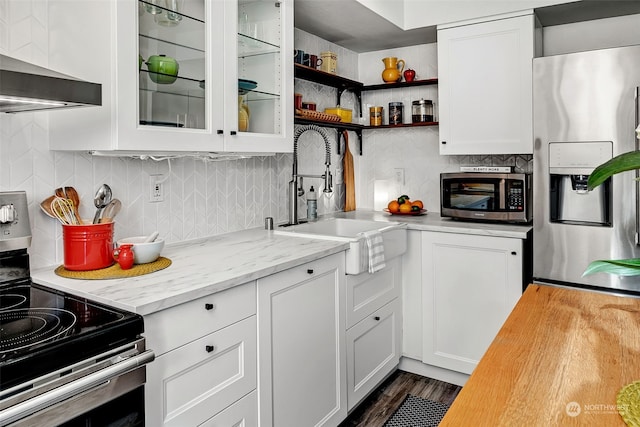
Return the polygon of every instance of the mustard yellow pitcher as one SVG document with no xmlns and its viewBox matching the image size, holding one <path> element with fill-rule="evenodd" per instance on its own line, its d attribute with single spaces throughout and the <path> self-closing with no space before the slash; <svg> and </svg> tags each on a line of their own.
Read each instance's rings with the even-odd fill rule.
<svg viewBox="0 0 640 427">
<path fill-rule="evenodd" d="M 382 79 L 387 83 L 394 83 L 400 81 L 405 65 L 405 60 L 398 60 L 397 57 L 388 57 L 381 60 L 385 63 L 385 68 L 382 74 Z M 401 67 L 398 71 L 398 65 L 401 64 Z"/>
<path fill-rule="evenodd" d="M 242 96 L 238 96 L 239 111 L 238 114 L 238 130 L 241 132 L 247 132 L 249 127 L 250 111 L 248 106 L 245 102 Z"/>
</svg>

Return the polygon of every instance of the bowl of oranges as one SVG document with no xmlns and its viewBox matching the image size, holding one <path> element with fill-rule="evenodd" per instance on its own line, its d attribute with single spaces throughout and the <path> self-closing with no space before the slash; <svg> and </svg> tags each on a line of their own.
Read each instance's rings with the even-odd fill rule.
<svg viewBox="0 0 640 427">
<path fill-rule="evenodd" d="M 387 207 L 383 210 L 393 215 L 423 215 L 428 211 L 424 208 L 422 200 L 416 200 L 412 201 L 407 195 L 402 195 L 395 199 L 389 202 Z"/>
</svg>

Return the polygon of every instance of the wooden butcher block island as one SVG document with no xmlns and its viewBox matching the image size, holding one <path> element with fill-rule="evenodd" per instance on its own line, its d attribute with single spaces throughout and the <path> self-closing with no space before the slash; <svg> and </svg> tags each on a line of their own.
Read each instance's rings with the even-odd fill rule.
<svg viewBox="0 0 640 427">
<path fill-rule="evenodd" d="M 617 410 L 616 397 L 621 388 L 640 379 L 640 299 L 580 290 L 530 284 L 442 421 L 441 426 L 568 426 L 572 425 L 607 426 L 626 425 Z"/>
</svg>

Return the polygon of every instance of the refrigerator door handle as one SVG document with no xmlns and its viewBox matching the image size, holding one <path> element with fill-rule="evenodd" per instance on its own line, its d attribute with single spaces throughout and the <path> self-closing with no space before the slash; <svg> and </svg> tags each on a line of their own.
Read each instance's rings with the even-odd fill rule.
<svg viewBox="0 0 640 427">
<path fill-rule="evenodd" d="M 635 188 L 636 186 L 635 197 L 635 220 L 636 224 L 635 231 L 635 241 L 636 245 L 640 245 L 640 180 L 639 182 L 640 175 L 640 171 L 636 169 L 635 172 L 636 181 Z M 640 124 L 640 87 L 636 87 L 634 95 L 635 115 L 635 126 L 633 130 L 633 137 L 635 142 L 634 146 L 636 151 L 640 149 L 639 141 L 635 132 L 635 128 L 636 130 Z"/>
</svg>

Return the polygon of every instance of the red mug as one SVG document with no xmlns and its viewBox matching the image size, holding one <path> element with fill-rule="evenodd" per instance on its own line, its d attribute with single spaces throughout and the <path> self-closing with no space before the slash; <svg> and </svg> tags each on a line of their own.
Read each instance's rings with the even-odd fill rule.
<svg viewBox="0 0 640 427">
<path fill-rule="evenodd" d="M 316 68 L 322 64 L 322 60 L 320 57 L 319 59 L 317 55 L 309 55 L 309 66 L 312 68 Z"/>
</svg>

